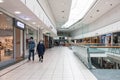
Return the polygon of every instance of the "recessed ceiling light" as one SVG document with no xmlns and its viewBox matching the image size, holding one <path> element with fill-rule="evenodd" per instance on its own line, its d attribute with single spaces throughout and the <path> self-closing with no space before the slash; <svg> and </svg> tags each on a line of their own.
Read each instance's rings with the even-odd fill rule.
<svg viewBox="0 0 120 80">
<path fill-rule="evenodd" d="M 92 18 L 92 16 L 89 17 Z"/>
<path fill-rule="evenodd" d="M 1 0 L 0 1 L 0 3 L 3 3 L 5 1 Z"/>
<path fill-rule="evenodd" d="M 112 4 L 109 5 L 112 6 Z"/>
<path fill-rule="evenodd" d="M 30 18 L 25 18 L 25 20 L 30 20 Z"/>
<path fill-rule="evenodd" d="M 99 10 L 95 10 L 98 12 L 99 12 Z"/>
<path fill-rule="evenodd" d="M 36 22 L 32 22 L 32 24 L 36 24 Z"/>
<path fill-rule="evenodd" d="M 13 13 L 17 14 L 21 14 L 21 12 L 20 11 L 16 11 Z"/>
</svg>

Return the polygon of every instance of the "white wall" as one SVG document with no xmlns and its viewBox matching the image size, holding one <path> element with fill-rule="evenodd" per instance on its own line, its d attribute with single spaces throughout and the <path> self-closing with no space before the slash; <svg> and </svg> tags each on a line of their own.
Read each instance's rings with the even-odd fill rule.
<svg viewBox="0 0 120 80">
<path fill-rule="evenodd" d="M 92 34 L 88 34 L 94 31 L 104 27 L 111 26 L 114 28 L 115 25 L 112 25 L 117 23 L 116 27 L 118 25 L 120 25 L 120 21 L 119 23 L 120 19 L 120 5 L 119 5 L 117 6 L 102 16 L 94 22 L 90 24 L 85 27 L 85 26 L 81 28 L 78 30 L 72 32 L 72 37 L 80 37 L 80 35 L 83 36 L 83 34 L 88 33 L 86 34 L 90 36 Z"/>
<path fill-rule="evenodd" d="M 54 25 L 56 26 L 55 22 L 56 24 L 56 22 L 54 17 L 52 13 L 49 5 L 48 4 L 47 0 L 40 0 L 38 1 L 42 4 L 41 5 L 44 9 L 46 13 L 51 20 Z"/>
</svg>

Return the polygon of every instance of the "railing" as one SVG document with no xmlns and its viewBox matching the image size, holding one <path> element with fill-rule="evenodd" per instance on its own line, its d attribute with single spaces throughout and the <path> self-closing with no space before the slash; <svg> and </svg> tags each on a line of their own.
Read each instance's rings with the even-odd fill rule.
<svg viewBox="0 0 120 80">
<path fill-rule="evenodd" d="M 91 53 L 98 54 L 98 52 L 101 56 L 101 53 L 106 55 L 111 54 L 111 55 L 115 54 L 115 55 L 120 57 L 120 46 L 115 46 L 117 45 L 112 46 L 114 45 L 106 46 L 105 43 L 103 47 L 103 44 L 71 44 L 72 48 L 72 49 L 75 53 L 87 67 L 91 69 L 92 68 L 91 59 Z"/>
<path fill-rule="evenodd" d="M 95 48 L 101 50 L 103 50 L 107 53 L 115 54 L 119 54 L 120 56 L 120 46 L 92 46 L 89 48 Z"/>
<path fill-rule="evenodd" d="M 91 63 L 90 55 L 88 51 L 89 48 L 85 46 L 72 46 L 72 49 L 74 52 L 85 65 L 90 69 L 92 68 Z"/>
<path fill-rule="evenodd" d="M 109 47 L 108 52 L 115 54 L 119 54 L 120 56 L 120 48 L 110 48 Z"/>
<path fill-rule="evenodd" d="M 115 44 L 108 44 L 94 43 L 80 43 L 74 44 L 74 43 L 70 45 L 79 46 L 80 45 L 87 46 L 92 49 L 94 49 L 103 50 L 103 51 L 112 53 L 116 54 L 120 54 L 120 44 L 119 43 Z"/>
<path fill-rule="evenodd" d="M 78 45 L 91 46 L 107 46 L 105 47 L 110 46 L 112 47 L 113 46 L 120 46 L 120 43 L 110 44 L 97 43 L 69 43 L 72 45 Z"/>
</svg>

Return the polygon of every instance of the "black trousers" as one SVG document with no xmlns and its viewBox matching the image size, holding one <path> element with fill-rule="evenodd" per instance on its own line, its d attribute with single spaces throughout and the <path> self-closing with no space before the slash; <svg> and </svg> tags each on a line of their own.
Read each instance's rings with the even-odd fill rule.
<svg viewBox="0 0 120 80">
<path fill-rule="evenodd" d="M 31 60 L 31 56 L 32 54 L 32 59 L 34 62 L 34 50 L 29 50 L 29 54 L 28 59 Z"/>
<path fill-rule="evenodd" d="M 43 59 L 43 55 L 39 54 L 38 55 L 39 59 Z"/>
</svg>

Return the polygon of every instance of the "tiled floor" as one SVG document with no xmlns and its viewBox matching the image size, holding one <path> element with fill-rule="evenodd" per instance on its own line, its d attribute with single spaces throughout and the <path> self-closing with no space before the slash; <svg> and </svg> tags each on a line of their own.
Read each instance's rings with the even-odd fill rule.
<svg viewBox="0 0 120 80">
<path fill-rule="evenodd" d="M 13 69 L 13 70 L 9 72 L 4 75 L 1 74 L 4 74 L 6 70 L 4 70 L 0 71 L 0 75 L 3 75 L 0 78 L 0 80 L 97 80 L 91 72 L 80 62 L 69 48 L 65 47 L 56 47 L 48 50 L 47 50 L 44 56 L 44 60 L 43 63 L 42 63 L 38 61 L 38 57 L 36 55 L 35 60 L 35 61 L 26 62 L 26 60 L 21 62 L 22 63 L 18 63 L 21 64 L 22 64 L 22 65 L 16 68 L 16 67 L 15 66 L 15 65 L 10 67 L 12 69 L 13 66 L 15 69 Z M 16 66 L 17 65 L 18 65 L 17 63 Z M 8 68 L 7 70 L 9 70 Z M 24 63 L 26 64 L 23 64 Z"/>
</svg>

